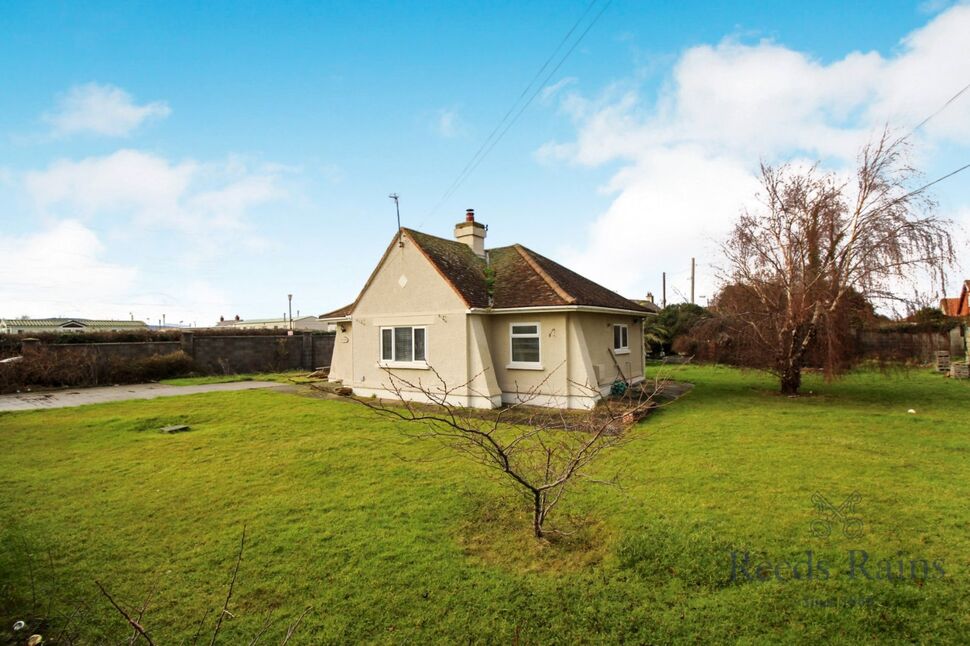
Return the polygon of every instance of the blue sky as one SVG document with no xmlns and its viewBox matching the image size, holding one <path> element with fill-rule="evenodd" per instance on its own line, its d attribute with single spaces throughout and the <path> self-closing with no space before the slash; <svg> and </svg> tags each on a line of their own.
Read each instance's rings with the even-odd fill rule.
<svg viewBox="0 0 970 646">
<path fill-rule="evenodd" d="M 283 314 L 288 291 L 301 313 L 321 313 L 352 300 L 395 231 L 391 190 L 401 194 L 402 223 L 445 237 L 468 206 L 489 224 L 489 244 L 520 242 L 631 296 L 659 290 L 662 270 L 670 275 L 670 301 L 685 293 L 690 256 L 699 258 L 699 294 L 711 294 L 716 241 L 753 192 L 752 174 L 760 160 L 823 159 L 832 169 L 844 170 L 858 144 L 885 122 L 908 129 L 970 81 L 970 6 L 950 3 L 677 3 L 613 2 L 510 131 L 462 186 L 436 209 L 442 195 L 572 25 L 586 12 L 579 34 L 607 1 L 588 2 L 509 3 L 24 3 L 4 5 L 0 32 L 0 252 L 16 270 L 0 287 L 0 314 L 111 316 L 210 324 L 221 314 L 251 318 Z M 965 96 L 918 134 L 915 158 L 930 178 L 970 161 L 970 96 Z M 970 224 L 970 182 L 961 175 L 938 190 L 941 212 Z"/>
</svg>

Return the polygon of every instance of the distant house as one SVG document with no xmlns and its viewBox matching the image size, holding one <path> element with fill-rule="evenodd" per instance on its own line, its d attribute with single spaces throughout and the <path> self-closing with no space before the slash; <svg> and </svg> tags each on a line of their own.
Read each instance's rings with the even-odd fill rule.
<svg viewBox="0 0 970 646">
<path fill-rule="evenodd" d="M 941 300 L 940 308 L 945 315 L 953 317 L 966 317 L 970 318 L 970 280 L 965 280 L 962 286 L 962 290 L 960 296 L 953 298 L 945 298 Z"/>
<path fill-rule="evenodd" d="M 121 320 L 95 320 L 79 318 L 58 318 L 36 319 L 25 318 L 15 319 L 8 319 L 0 318 L 0 334 L 14 334 L 25 335 L 45 333 L 71 332 L 75 333 L 94 332 L 110 332 L 147 330 L 148 326 L 143 321 Z"/>
<path fill-rule="evenodd" d="M 440 378 L 453 390 L 449 398 L 455 405 L 488 408 L 519 401 L 528 394 L 532 404 L 565 408 L 591 408 L 618 380 L 636 384 L 644 378 L 643 321 L 651 311 L 519 244 L 485 250 L 486 229 L 469 209 L 465 221 L 456 225 L 454 241 L 403 228 L 393 239 L 354 303 L 321 316 L 320 320 L 338 329 L 329 379 L 351 386 L 357 395 L 390 397 L 388 370 L 413 383 L 436 384 Z M 418 388 L 404 387 L 403 397 L 419 401 L 425 398 Z"/>
<path fill-rule="evenodd" d="M 264 329 L 306 331 L 327 331 L 327 325 L 315 316 L 308 316 L 295 318 L 291 321 L 287 318 L 259 319 L 252 319 L 246 320 L 237 318 L 229 320 L 221 319 L 215 326 L 219 328 L 250 329 Z"/>
<path fill-rule="evenodd" d="M 964 319 L 963 326 L 957 330 L 963 337 L 962 341 L 965 353 L 970 361 L 970 280 L 964 280 L 960 296 L 953 298 L 945 298 L 941 300 L 940 308 L 945 315 Z M 954 333 L 955 332 L 951 332 L 951 337 Z"/>
</svg>

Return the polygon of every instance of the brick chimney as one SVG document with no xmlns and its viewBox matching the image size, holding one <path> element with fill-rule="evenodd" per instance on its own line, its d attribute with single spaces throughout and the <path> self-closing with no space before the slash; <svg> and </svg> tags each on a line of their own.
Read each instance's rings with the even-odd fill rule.
<svg viewBox="0 0 970 646">
<path fill-rule="evenodd" d="M 467 245 L 472 249 L 474 253 L 480 257 L 485 257 L 485 251 L 484 242 L 486 235 L 486 229 L 485 225 L 475 221 L 474 209 L 467 209 L 466 214 L 465 221 L 461 222 L 455 226 L 454 235 L 457 241 L 461 242 Z"/>
</svg>

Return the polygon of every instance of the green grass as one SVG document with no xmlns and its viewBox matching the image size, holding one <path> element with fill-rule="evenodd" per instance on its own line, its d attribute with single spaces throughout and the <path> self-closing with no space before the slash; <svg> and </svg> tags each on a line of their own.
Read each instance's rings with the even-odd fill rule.
<svg viewBox="0 0 970 646">
<path fill-rule="evenodd" d="M 90 605 L 83 622 L 87 644 L 126 634 L 123 622 L 97 593 L 96 578 L 127 606 L 138 606 L 157 580 L 157 590 L 143 620 L 160 644 L 191 637 L 204 609 L 221 609 L 242 526 L 247 525 L 247 545 L 221 641 L 245 644 L 269 616 L 280 618 L 268 641 L 280 641 L 286 623 L 313 606 L 293 643 L 511 643 L 691 642 L 788 643 L 962 642 L 970 632 L 970 477 L 970 384 L 918 371 L 892 374 L 858 373 L 832 385 L 808 376 L 802 399 L 777 397 L 771 378 L 725 368 L 688 366 L 677 370 L 677 377 L 696 383 L 694 392 L 635 427 L 635 441 L 604 458 L 596 475 L 605 480 L 619 473 L 622 489 L 588 484 L 577 490 L 561 512 L 589 518 L 589 526 L 568 540 L 542 545 L 530 540 L 524 518 L 510 518 L 506 490 L 464 461 L 405 437 L 401 428 L 351 403 L 259 390 L 0 415 L 0 619 L 5 627 L 55 598 L 54 615 L 69 613 L 79 599 Z M 851 580 L 846 571 L 848 549 L 866 550 L 871 557 L 939 560 L 946 576 L 926 581 Z M 806 549 L 831 564 L 828 580 L 730 581 L 732 549 L 767 563 L 803 559 Z M 812 494 L 819 490 L 836 504 L 858 490 L 865 534 L 857 539 L 812 537 Z M 190 423 L 189 433 L 163 436 L 154 430 L 167 423 Z M 872 605 L 838 607 L 859 597 Z"/>
<path fill-rule="evenodd" d="M 250 381 L 270 381 L 284 383 L 305 383 L 309 381 L 306 377 L 308 371 L 290 371 L 277 373 L 254 373 L 184 377 L 165 379 L 158 382 L 166 385 L 181 386 L 227 383 Z"/>
</svg>

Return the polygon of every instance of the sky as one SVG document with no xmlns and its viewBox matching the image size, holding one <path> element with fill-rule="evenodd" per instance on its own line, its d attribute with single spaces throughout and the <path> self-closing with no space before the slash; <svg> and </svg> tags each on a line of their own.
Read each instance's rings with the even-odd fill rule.
<svg viewBox="0 0 970 646">
<path fill-rule="evenodd" d="M 630 0 L 547 2 L 431 3 L 209 2 L 4 2 L 0 15 L 0 316 L 127 318 L 204 326 L 224 317 L 282 317 L 292 293 L 294 314 L 319 314 L 353 301 L 397 229 L 391 192 L 400 194 L 401 224 L 447 238 L 468 207 L 488 226 L 488 247 L 518 242 L 632 298 L 659 292 L 666 271 L 669 303 L 689 299 L 690 259 L 697 258 L 697 300 L 703 304 L 716 290 L 717 243 L 756 194 L 758 164 L 816 160 L 839 173 L 851 167 L 859 147 L 885 125 L 908 132 L 970 82 L 970 4 L 947 2 L 637 2 Z M 970 162 L 970 94 L 969 90 L 913 135 L 913 161 L 929 181 Z M 961 257 L 970 259 L 970 177 L 970 170 L 934 187 L 940 215 L 953 219 Z M 454 183 L 507 113 L 521 114 L 456 187 Z M 953 268 L 947 289 L 953 294 L 970 266 Z"/>
</svg>

